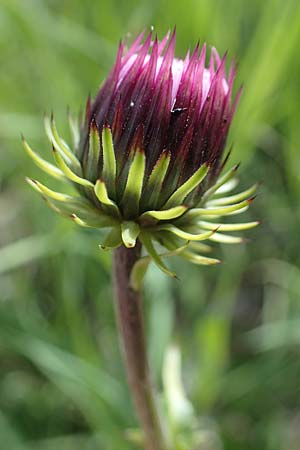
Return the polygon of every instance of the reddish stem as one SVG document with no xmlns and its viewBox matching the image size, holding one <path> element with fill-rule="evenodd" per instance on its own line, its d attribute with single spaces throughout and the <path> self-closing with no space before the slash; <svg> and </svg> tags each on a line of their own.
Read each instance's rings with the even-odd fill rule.
<svg viewBox="0 0 300 450">
<path fill-rule="evenodd" d="M 142 301 L 140 293 L 133 290 L 130 286 L 130 276 L 132 268 L 140 256 L 141 247 L 138 243 L 135 248 L 129 249 L 122 246 L 115 250 L 114 255 L 114 284 L 116 303 L 116 312 L 120 337 L 122 345 L 128 381 L 137 415 L 144 432 L 145 445 L 147 450 L 166 450 L 153 388 L 150 378 L 142 308 Z"/>
</svg>

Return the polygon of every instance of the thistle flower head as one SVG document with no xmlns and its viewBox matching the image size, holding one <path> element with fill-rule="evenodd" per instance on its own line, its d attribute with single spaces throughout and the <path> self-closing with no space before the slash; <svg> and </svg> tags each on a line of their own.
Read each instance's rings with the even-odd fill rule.
<svg viewBox="0 0 300 450">
<path fill-rule="evenodd" d="M 25 149 L 39 166 L 49 174 L 64 181 L 72 181 L 78 192 L 78 196 L 71 196 L 53 191 L 36 180 L 27 180 L 43 196 L 52 208 L 83 226 L 106 229 L 106 233 L 101 247 L 116 247 L 123 244 L 132 248 L 139 239 L 148 255 L 142 262 L 145 266 L 151 258 L 165 272 L 172 275 L 161 257 L 178 253 L 186 259 L 199 264 L 213 264 L 220 261 L 199 254 L 209 250 L 209 246 L 199 243 L 204 240 L 233 243 L 241 242 L 241 238 L 222 233 L 226 231 L 247 229 L 255 226 L 257 222 L 242 224 L 220 223 L 220 217 L 236 214 L 245 210 L 251 201 L 256 185 L 239 194 L 224 197 L 235 185 L 234 177 L 237 166 L 221 176 L 225 161 L 224 150 L 229 129 L 240 93 L 233 98 L 234 65 L 226 72 L 226 55 L 221 58 L 214 47 L 208 56 L 205 45 L 196 47 L 192 53 L 188 52 L 183 60 L 175 58 L 175 33 L 159 41 L 150 34 L 144 40 L 142 33 L 126 51 L 124 44 L 120 44 L 115 64 L 92 103 L 88 98 L 84 122 L 77 123 L 69 116 L 74 145 L 70 148 L 58 133 L 53 117 L 45 119 L 46 132 L 52 144 L 56 167 L 39 157 L 24 140 Z"/>
</svg>

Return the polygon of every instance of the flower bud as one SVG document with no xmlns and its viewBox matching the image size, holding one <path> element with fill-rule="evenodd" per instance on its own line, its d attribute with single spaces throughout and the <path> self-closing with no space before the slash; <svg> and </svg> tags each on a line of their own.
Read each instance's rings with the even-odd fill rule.
<svg viewBox="0 0 300 450">
<path fill-rule="evenodd" d="M 242 223 L 222 223 L 223 216 L 237 214 L 246 210 L 256 189 L 256 184 L 242 193 L 227 196 L 228 192 L 235 187 L 236 166 L 222 176 L 221 172 L 225 163 L 224 152 L 228 132 L 241 91 L 233 99 L 234 65 L 226 72 L 226 55 L 221 58 L 213 47 L 206 67 L 206 46 L 197 46 L 192 54 L 188 53 L 183 60 L 175 58 L 175 31 L 171 37 L 167 36 L 161 41 L 153 38 L 151 33 L 143 40 L 142 33 L 126 51 L 124 44 L 120 44 L 115 64 L 92 103 L 88 98 L 84 122 L 77 123 L 69 116 L 73 145 L 69 147 L 57 131 L 53 116 L 45 119 L 46 131 L 53 148 L 55 166 L 44 160 L 24 142 L 25 149 L 39 167 L 54 177 L 73 183 L 78 192 L 78 196 L 71 196 L 53 191 L 36 180 L 28 180 L 32 187 L 41 194 L 52 208 L 83 226 L 105 229 L 106 233 L 101 248 L 113 248 L 123 244 L 127 247 L 134 247 L 138 238 L 148 255 L 136 269 L 142 271 L 151 259 L 165 272 L 174 276 L 161 257 L 177 254 L 197 264 L 216 264 L 219 260 L 201 255 L 211 248 L 200 242 L 206 240 L 229 243 L 237 243 L 243 241 L 240 237 L 229 235 L 222 232 L 243 230 L 255 226 L 258 222 Z"/>
</svg>

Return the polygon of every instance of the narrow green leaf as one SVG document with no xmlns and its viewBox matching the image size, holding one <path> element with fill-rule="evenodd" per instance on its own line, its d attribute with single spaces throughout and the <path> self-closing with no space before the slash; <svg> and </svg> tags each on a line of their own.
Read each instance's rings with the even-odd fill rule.
<svg viewBox="0 0 300 450">
<path fill-rule="evenodd" d="M 87 161 L 86 168 L 86 176 L 90 179 L 94 180 L 97 178 L 99 161 L 101 146 L 100 138 L 96 124 L 93 122 L 90 128 L 89 137 L 89 144 Z"/>
<path fill-rule="evenodd" d="M 24 138 L 22 136 L 22 141 L 23 147 L 28 155 L 30 156 L 37 166 L 43 170 L 43 171 L 52 176 L 63 181 L 66 181 L 66 178 L 63 172 L 55 166 L 42 158 L 35 152 L 34 152 Z"/>
<path fill-rule="evenodd" d="M 137 237 L 138 237 L 140 232 L 140 228 L 138 224 L 132 221 L 125 221 L 121 223 L 121 229 L 122 239 L 124 244 L 127 248 L 131 248 L 135 246 Z"/>
<path fill-rule="evenodd" d="M 198 254 L 199 252 L 204 253 L 209 253 L 212 251 L 212 247 L 208 245 L 201 242 L 202 243 L 195 241 L 190 241 L 189 244 L 189 249 L 195 250 Z"/>
<path fill-rule="evenodd" d="M 84 199 L 80 198 L 73 199 L 67 202 L 56 201 L 45 196 L 42 196 L 44 200 L 51 209 L 65 217 L 70 217 L 73 213 L 81 219 L 89 224 L 89 226 L 97 228 L 107 227 L 111 226 L 115 226 L 117 222 L 114 218 L 105 214 L 89 205 Z"/>
<path fill-rule="evenodd" d="M 100 246 L 101 250 L 107 250 L 118 247 L 122 244 L 122 239 L 121 234 L 120 225 L 117 225 L 112 228 L 107 235 Z"/>
<path fill-rule="evenodd" d="M 166 210 L 150 211 L 143 213 L 140 217 L 141 220 L 149 218 L 153 218 L 157 220 L 171 220 L 179 217 L 184 214 L 187 210 L 188 209 L 186 206 L 182 205 L 181 206 L 177 206 Z"/>
<path fill-rule="evenodd" d="M 239 180 L 236 178 L 231 178 L 230 180 L 226 182 L 215 191 L 212 196 L 213 198 L 218 196 L 221 195 L 226 194 L 230 192 L 234 189 L 236 188 L 239 183 Z"/>
<path fill-rule="evenodd" d="M 162 244 L 169 252 L 162 255 L 160 256 L 171 256 L 179 254 L 185 249 L 187 248 L 189 244 L 189 240 L 181 240 L 181 244 L 179 246 L 178 241 L 178 236 L 176 236 L 169 232 L 170 233 L 165 233 L 163 237 L 159 240 L 160 243 L 160 240 Z"/>
<path fill-rule="evenodd" d="M 84 227 L 90 228 L 92 226 L 89 224 L 85 221 L 81 219 L 74 213 L 69 217 L 76 223 L 76 224 L 81 226 Z"/>
<path fill-rule="evenodd" d="M 227 213 L 226 216 L 232 216 L 236 215 L 241 214 L 248 210 L 249 206 L 249 204 L 244 207 L 234 211 Z M 217 216 L 211 216 L 214 218 L 219 217 Z"/>
<path fill-rule="evenodd" d="M 161 270 L 168 275 L 174 278 L 177 278 L 176 274 L 170 270 L 168 268 L 164 263 L 159 255 L 156 251 L 153 245 L 151 238 L 149 234 L 143 231 L 140 235 L 140 239 L 146 250 L 153 260 L 153 261 L 158 267 Z"/>
<path fill-rule="evenodd" d="M 150 257 L 146 256 L 139 259 L 138 260 L 134 265 L 130 275 L 130 286 L 131 286 L 133 290 L 137 292 L 141 290 L 144 277 L 151 261 Z"/>
<path fill-rule="evenodd" d="M 152 206 L 150 207 L 155 207 L 161 191 L 165 176 L 167 172 L 171 158 L 171 155 L 169 151 L 165 150 L 160 156 L 153 169 L 147 183 L 146 190 L 147 204 Z"/>
<path fill-rule="evenodd" d="M 74 150 L 78 149 L 79 144 L 80 140 L 80 133 L 79 120 L 74 119 L 74 118 L 68 109 L 68 118 L 71 134 L 74 148 L 76 149 Z"/>
<path fill-rule="evenodd" d="M 59 206 L 58 205 L 59 213 L 63 213 L 66 215 L 75 212 L 81 215 L 84 215 L 84 217 L 98 223 L 99 219 L 99 211 L 94 208 L 86 199 L 79 196 L 74 196 L 68 195 L 54 191 L 50 189 L 38 181 L 32 179 L 26 178 L 26 180 L 30 186 L 43 196 L 55 200 L 64 204 Z"/>
<path fill-rule="evenodd" d="M 39 193 L 46 196 L 58 201 L 66 202 L 74 200 L 76 201 L 76 197 L 57 192 L 50 189 L 38 181 L 27 177 L 25 179 L 30 186 Z"/>
<path fill-rule="evenodd" d="M 186 232 L 175 226 L 170 224 L 165 224 L 167 225 L 163 225 L 159 226 L 159 230 L 163 230 L 168 231 L 183 239 L 190 241 L 196 241 L 205 240 L 211 237 L 215 232 L 215 230 L 207 232 L 203 232 L 198 234 L 194 234 Z"/>
<path fill-rule="evenodd" d="M 245 242 L 245 240 L 246 239 L 235 236 L 227 235 L 220 233 L 214 233 L 209 239 L 212 241 L 220 243 L 233 244 L 239 244 Z"/>
<path fill-rule="evenodd" d="M 130 278 L 130 285 L 135 291 L 139 291 L 142 287 L 142 283 L 150 262 L 151 262 L 151 256 L 146 256 L 139 259 L 135 264 L 132 270 Z M 170 244 L 170 248 L 166 246 L 167 249 L 171 250 L 159 256 L 168 257 L 174 256 L 178 254 L 186 248 L 187 244 L 175 249 Z M 175 278 L 177 276 L 174 274 Z"/>
<path fill-rule="evenodd" d="M 230 180 L 232 179 L 238 169 L 239 165 L 240 164 L 237 164 L 217 180 L 217 182 L 209 189 L 205 192 L 200 202 L 201 205 L 205 203 L 205 201 L 217 191 L 222 186 Z"/>
<path fill-rule="evenodd" d="M 78 184 L 85 186 L 85 187 L 94 188 L 94 184 L 84 178 L 80 177 L 73 172 L 67 165 L 61 156 L 55 148 L 53 146 L 53 151 L 54 157 L 58 166 L 66 176 L 68 178 L 72 181 Z"/>
<path fill-rule="evenodd" d="M 107 189 L 104 181 L 100 179 L 95 183 L 94 190 L 97 197 L 99 201 L 105 205 L 109 206 L 115 213 L 119 218 L 120 214 L 119 209 L 115 202 L 110 199 L 108 195 Z"/>
<path fill-rule="evenodd" d="M 102 134 L 103 159 L 103 178 L 106 184 L 109 195 L 115 198 L 115 193 L 116 171 L 116 162 L 113 141 L 112 135 L 111 131 L 109 127 L 105 126 L 103 129 Z"/>
<path fill-rule="evenodd" d="M 59 135 L 56 127 L 53 115 L 51 115 L 51 120 L 46 115 L 44 119 L 44 124 L 47 136 L 52 144 L 55 148 L 61 155 L 65 159 L 68 164 L 72 163 L 77 168 L 81 168 L 80 162 L 75 155 L 64 141 Z"/>
<path fill-rule="evenodd" d="M 182 257 L 195 264 L 202 265 L 213 265 L 221 263 L 222 262 L 218 259 L 207 257 L 200 255 L 196 254 L 193 252 L 187 251 L 183 251 L 181 254 Z"/>
<path fill-rule="evenodd" d="M 137 148 L 134 155 L 132 162 L 129 169 L 127 181 L 122 200 L 123 210 L 124 208 L 124 214 L 130 217 L 134 217 L 138 215 L 139 211 L 139 206 L 140 200 L 143 184 L 145 169 L 145 155 L 143 151 Z"/>
<path fill-rule="evenodd" d="M 87 219 L 83 219 L 79 217 L 74 213 L 73 212 L 70 216 L 70 217 L 75 223 L 83 227 L 94 228 L 106 228 L 115 225 L 113 221 L 107 216 L 100 217 L 97 219 L 91 220 Z"/>
<path fill-rule="evenodd" d="M 258 187 L 257 183 L 252 186 L 246 190 L 237 194 L 231 196 L 215 199 L 208 201 L 206 205 L 209 206 L 217 206 L 228 205 L 234 203 L 239 202 L 249 197 L 254 194 Z"/>
<path fill-rule="evenodd" d="M 169 231 L 159 230 L 158 232 L 153 234 L 153 238 L 156 239 L 159 244 L 164 246 L 165 247 L 170 251 L 177 250 L 175 249 L 181 248 L 187 244 L 189 244 L 189 240 L 183 239 L 173 233 Z"/>
<path fill-rule="evenodd" d="M 216 208 L 194 208 L 188 211 L 184 217 L 187 220 L 203 216 L 218 216 L 227 215 L 227 214 L 236 212 L 249 206 L 249 204 L 253 201 L 254 197 L 251 198 L 246 200 L 239 203 L 233 205 L 220 207 Z"/>
<path fill-rule="evenodd" d="M 243 223 L 230 223 L 230 224 L 206 222 L 207 221 L 199 221 L 198 223 L 202 228 L 210 230 L 214 229 L 218 226 L 218 231 L 240 231 L 249 229 L 253 228 L 261 223 L 258 221 Z"/>
<path fill-rule="evenodd" d="M 192 192 L 203 180 L 207 174 L 209 169 L 208 165 L 203 164 L 190 178 L 173 193 L 167 201 L 164 207 L 166 209 L 182 204 L 188 194 Z"/>
</svg>

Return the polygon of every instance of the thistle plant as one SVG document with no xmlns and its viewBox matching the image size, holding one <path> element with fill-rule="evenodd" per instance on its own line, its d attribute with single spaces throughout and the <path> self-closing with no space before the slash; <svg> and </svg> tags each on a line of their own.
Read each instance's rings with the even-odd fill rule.
<svg viewBox="0 0 300 450">
<path fill-rule="evenodd" d="M 73 186 L 77 193 L 73 195 L 55 191 L 37 180 L 27 179 L 28 183 L 40 194 L 52 209 L 81 226 L 101 229 L 100 248 L 114 249 L 113 280 L 119 331 L 123 347 L 129 383 L 137 414 L 143 429 L 145 447 L 149 450 L 164 450 L 175 447 L 162 423 L 163 419 L 157 405 L 148 365 L 140 289 L 148 265 L 152 261 L 167 275 L 177 277 L 164 260 L 173 254 L 199 265 L 219 264 L 220 260 L 207 255 L 211 248 L 204 241 L 239 244 L 244 239 L 226 232 L 245 230 L 256 226 L 258 222 L 241 223 L 228 221 L 227 216 L 234 216 L 247 210 L 257 186 L 253 186 L 239 193 L 230 194 L 237 184 L 235 176 L 238 166 L 222 172 L 230 154 L 224 155 L 228 132 L 241 92 L 233 96 L 233 87 L 236 69 L 232 63 L 226 72 L 227 55 L 220 57 L 215 48 L 211 48 L 208 66 L 206 46 L 197 46 L 191 55 L 189 51 L 184 60 L 175 58 L 175 31 L 171 37 L 168 33 L 161 42 L 150 33 L 145 39 L 142 32 L 127 50 L 122 42 L 119 46 L 115 64 L 93 101 L 88 97 L 84 118 L 75 119 L 69 115 L 72 144 L 68 144 L 59 134 L 53 116 L 45 118 L 45 129 L 52 146 L 55 165 L 43 159 L 22 139 L 25 150 L 38 166 L 49 175 Z"/>
</svg>

